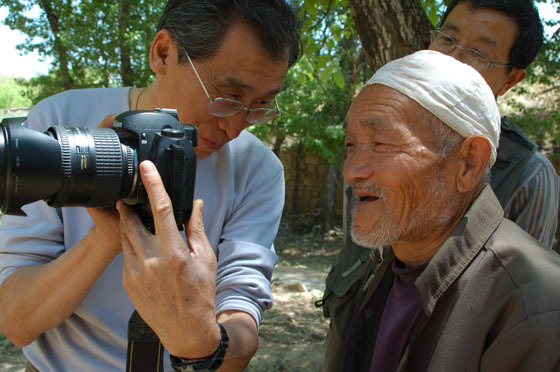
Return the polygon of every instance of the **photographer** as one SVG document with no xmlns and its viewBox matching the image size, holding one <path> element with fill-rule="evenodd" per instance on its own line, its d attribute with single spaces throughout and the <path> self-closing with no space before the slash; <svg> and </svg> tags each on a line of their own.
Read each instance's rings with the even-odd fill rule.
<svg viewBox="0 0 560 372">
<path fill-rule="evenodd" d="M 299 39 L 296 18 L 284 0 L 217 1 L 202 0 L 170 1 L 167 5 L 152 43 L 149 58 L 155 79 L 148 88 L 111 88 L 67 91 L 39 102 L 30 113 L 25 125 L 41 132 L 54 125 L 89 127 L 112 125 L 115 114 L 130 110 L 177 109 L 179 122 L 195 124 L 198 132 L 196 188 L 195 203 L 185 235 L 177 230 L 170 204 L 157 171 L 150 162 L 141 163 L 140 169 L 143 183 L 147 190 L 156 226 L 154 235 L 145 228 L 130 207 L 118 202 L 116 211 L 87 208 L 52 208 L 42 201 L 24 206 L 27 217 L 4 216 L 0 228 L 0 330 L 15 344 L 23 346 L 29 371 L 124 371 L 127 361 L 127 322 L 135 309 L 158 336 L 164 348 L 182 363 L 201 363 L 205 370 L 243 370 L 256 350 L 258 341 L 257 331 L 262 312 L 273 304 L 269 281 L 277 259 L 272 246 L 283 208 L 284 186 L 282 165 L 269 149 L 244 129 L 253 124 L 267 123 L 280 113 L 274 96 L 280 91 L 284 75 L 299 55 Z M 165 370 L 172 368 L 166 355 Z"/>
</svg>

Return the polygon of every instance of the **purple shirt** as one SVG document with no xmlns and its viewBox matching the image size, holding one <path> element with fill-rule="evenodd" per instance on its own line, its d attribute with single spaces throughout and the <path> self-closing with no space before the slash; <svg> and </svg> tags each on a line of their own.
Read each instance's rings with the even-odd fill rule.
<svg viewBox="0 0 560 372">
<path fill-rule="evenodd" d="M 404 347 L 417 314 L 420 308 L 420 297 L 417 289 L 414 283 L 427 265 L 427 263 L 415 267 L 405 268 L 402 262 L 395 260 L 392 265 L 392 270 L 395 275 L 391 289 L 384 308 L 376 340 L 374 352 L 370 372 L 377 372 L 382 371 L 387 372 L 396 370 Z"/>
</svg>

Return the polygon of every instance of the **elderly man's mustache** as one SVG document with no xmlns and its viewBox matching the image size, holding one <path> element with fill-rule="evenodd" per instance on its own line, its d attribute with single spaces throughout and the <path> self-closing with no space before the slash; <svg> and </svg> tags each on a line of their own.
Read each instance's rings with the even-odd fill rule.
<svg viewBox="0 0 560 372">
<path fill-rule="evenodd" d="M 353 190 L 353 196 L 354 200 L 361 200 L 368 197 L 374 197 L 386 201 L 386 196 L 382 188 L 374 184 L 370 184 L 367 182 L 362 180 L 358 180 L 351 183 L 350 185 Z"/>
</svg>

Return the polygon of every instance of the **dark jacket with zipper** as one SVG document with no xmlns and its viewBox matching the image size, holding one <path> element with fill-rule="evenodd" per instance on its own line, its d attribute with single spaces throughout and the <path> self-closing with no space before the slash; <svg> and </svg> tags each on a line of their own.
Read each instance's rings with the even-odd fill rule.
<svg viewBox="0 0 560 372">
<path fill-rule="evenodd" d="M 486 186 L 452 234 L 436 253 L 415 283 L 421 298 L 421 306 L 405 347 L 402 351 L 398 371 L 555 371 L 560 369 L 560 255 L 545 248 L 511 221 L 503 218 L 503 211 L 491 188 Z M 336 294 L 332 291 L 332 283 L 324 298 L 324 314 L 332 318 L 326 344 L 325 371 L 369 371 L 379 322 L 392 282 L 391 266 L 394 256 L 389 248 L 383 255 L 375 253 L 370 261 L 352 263 L 353 255 L 346 255 L 345 259 L 335 265 L 327 280 L 341 277 L 342 272 L 354 277 L 345 285 L 335 286 Z"/>
</svg>

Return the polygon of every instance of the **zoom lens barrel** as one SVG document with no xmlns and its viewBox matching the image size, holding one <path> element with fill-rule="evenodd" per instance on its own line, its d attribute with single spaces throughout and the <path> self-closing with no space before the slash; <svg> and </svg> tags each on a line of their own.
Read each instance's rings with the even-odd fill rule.
<svg viewBox="0 0 560 372">
<path fill-rule="evenodd" d="M 134 151 L 129 147 L 121 143 L 116 132 L 108 128 L 50 127 L 49 132 L 58 140 L 61 149 L 62 167 L 61 188 L 53 199 L 46 201 L 53 207 L 71 206 L 104 207 L 112 207 L 116 201 L 130 194 L 137 167 Z"/>
<path fill-rule="evenodd" d="M 114 129 L 106 128 L 53 127 L 43 133 L 18 125 L 2 125 L 0 137 L 0 210 L 6 214 L 25 215 L 20 206 L 39 200 L 44 200 L 53 207 L 72 206 L 103 207 L 111 207 L 120 199 L 129 195 L 136 184 L 137 161 L 135 151 L 125 144 L 121 143 Z"/>
</svg>

